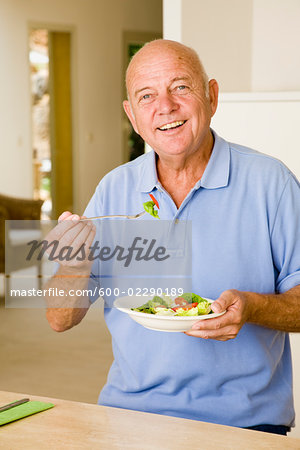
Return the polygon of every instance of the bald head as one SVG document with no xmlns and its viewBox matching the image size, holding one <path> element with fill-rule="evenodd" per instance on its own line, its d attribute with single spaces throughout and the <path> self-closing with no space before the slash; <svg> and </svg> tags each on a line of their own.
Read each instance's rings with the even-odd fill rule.
<svg viewBox="0 0 300 450">
<path fill-rule="evenodd" d="M 189 65 L 197 75 L 201 78 L 206 96 L 208 96 L 208 77 L 197 53 L 193 49 L 175 41 L 159 39 L 147 43 L 133 56 L 128 66 L 126 73 L 126 84 L 128 99 L 129 97 L 128 93 L 130 90 L 131 81 L 135 73 L 139 68 L 142 65 L 146 63 L 148 59 L 164 55 L 171 55 L 178 59 L 178 62 Z"/>
</svg>

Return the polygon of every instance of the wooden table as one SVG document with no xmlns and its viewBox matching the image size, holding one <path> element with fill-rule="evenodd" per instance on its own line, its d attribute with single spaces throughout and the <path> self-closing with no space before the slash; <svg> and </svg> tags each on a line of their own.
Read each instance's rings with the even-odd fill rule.
<svg viewBox="0 0 300 450">
<path fill-rule="evenodd" d="M 137 450 L 156 449 L 168 450 L 197 449 L 211 450 L 222 449 L 238 450 L 276 449 L 280 450 L 293 449 L 300 449 L 300 440 L 288 437 L 201 422 L 128 410 L 28 395 L 0 391 L 0 405 L 8 403 L 27 396 L 32 400 L 50 401 L 56 405 L 54 408 L 0 427 L 0 449 L 54 449 L 58 450 L 65 449 L 104 449 Z"/>
</svg>

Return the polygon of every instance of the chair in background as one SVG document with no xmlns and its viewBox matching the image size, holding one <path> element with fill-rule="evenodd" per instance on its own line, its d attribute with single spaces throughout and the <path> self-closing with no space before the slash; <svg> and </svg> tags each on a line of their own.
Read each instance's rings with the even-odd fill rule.
<svg viewBox="0 0 300 450">
<path fill-rule="evenodd" d="M 34 222 L 40 220 L 41 216 L 41 209 L 43 202 L 42 200 L 24 199 L 12 197 L 0 194 L 0 273 L 5 273 L 5 294 L 9 294 L 10 282 L 10 273 L 24 268 L 25 255 L 28 254 L 28 242 L 34 239 L 39 239 L 41 235 L 39 228 L 39 222 Z M 9 259 L 9 267 L 5 267 L 5 220 L 16 221 L 27 221 L 25 222 L 12 222 L 6 239 L 7 251 L 16 256 Z M 41 262 L 34 259 L 31 261 L 26 261 L 26 267 L 33 266 L 37 266 L 38 282 L 40 288 L 41 282 L 42 271 Z"/>
</svg>

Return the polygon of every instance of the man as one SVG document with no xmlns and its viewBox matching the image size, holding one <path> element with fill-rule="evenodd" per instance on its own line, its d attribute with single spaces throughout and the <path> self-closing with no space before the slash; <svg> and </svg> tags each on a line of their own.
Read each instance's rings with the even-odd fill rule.
<svg viewBox="0 0 300 450">
<path fill-rule="evenodd" d="M 146 200 L 149 193 L 153 193 L 159 202 L 161 219 L 193 220 L 193 291 L 205 297 L 217 299 L 212 306 L 214 312 L 226 310 L 225 315 L 196 323 L 187 333 L 162 333 L 148 331 L 114 308 L 105 310 L 105 317 L 113 339 L 114 360 L 107 383 L 99 397 L 100 404 L 146 411 L 242 427 L 249 427 L 285 434 L 294 421 L 291 362 L 288 332 L 300 331 L 300 188 L 296 179 L 282 163 L 245 147 L 227 143 L 210 129 L 210 121 L 217 108 L 218 86 L 216 80 L 209 81 L 195 52 L 179 43 L 165 40 L 158 40 L 147 44 L 134 56 L 127 70 L 128 99 L 124 103 L 125 110 L 134 128 L 155 151 L 114 170 L 101 181 L 85 212 L 87 217 L 109 214 L 130 214 L 136 212 L 136 206 Z M 61 239 L 61 245 L 72 244 L 76 248 L 82 241 L 90 245 L 94 237 L 93 228 L 84 222 L 72 222 L 80 217 L 67 212 L 60 217 L 61 223 L 51 236 Z M 74 299 L 71 307 L 48 309 L 47 316 L 52 328 L 62 331 L 80 322 L 89 307 L 89 299 L 83 306 Z M 68 283 L 66 275 L 74 278 L 68 284 L 85 287 L 91 270 L 91 263 L 72 262 L 61 266 L 51 283 L 53 287 Z"/>
</svg>

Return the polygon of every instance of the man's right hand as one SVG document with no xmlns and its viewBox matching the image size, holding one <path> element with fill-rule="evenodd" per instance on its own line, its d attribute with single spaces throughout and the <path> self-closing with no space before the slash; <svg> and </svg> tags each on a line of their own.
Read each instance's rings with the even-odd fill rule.
<svg viewBox="0 0 300 450">
<path fill-rule="evenodd" d="M 86 216 L 80 216 L 67 211 L 60 215 L 58 221 L 58 225 L 51 230 L 46 237 L 47 242 L 50 243 L 54 241 L 58 241 L 58 245 L 55 254 L 65 256 L 67 252 L 70 257 L 66 258 L 64 257 L 57 259 L 62 268 L 76 272 L 81 270 L 84 274 L 90 272 L 92 261 L 89 261 L 88 257 L 90 253 L 90 248 L 92 245 L 97 230 L 91 221 L 80 221 Z"/>
<path fill-rule="evenodd" d="M 87 288 L 91 269 L 93 263 L 88 258 L 93 241 L 97 230 L 91 221 L 79 221 L 85 216 L 80 216 L 67 211 L 58 218 L 58 225 L 51 230 L 46 237 L 47 242 L 59 241 L 55 254 L 62 255 L 69 250 L 71 258 L 64 258 L 58 259 L 60 266 L 56 273 L 44 287 L 51 288 L 56 292 L 56 288 L 65 292 L 64 297 L 53 297 L 46 294 L 46 301 L 48 306 L 46 315 L 49 323 L 55 331 L 63 331 L 68 329 L 79 323 L 85 315 L 90 305 L 90 301 L 87 295 L 74 296 L 73 292 L 82 292 Z M 86 258 L 82 258 L 82 253 L 80 250 L 83 246 Z"/>
</svg>

